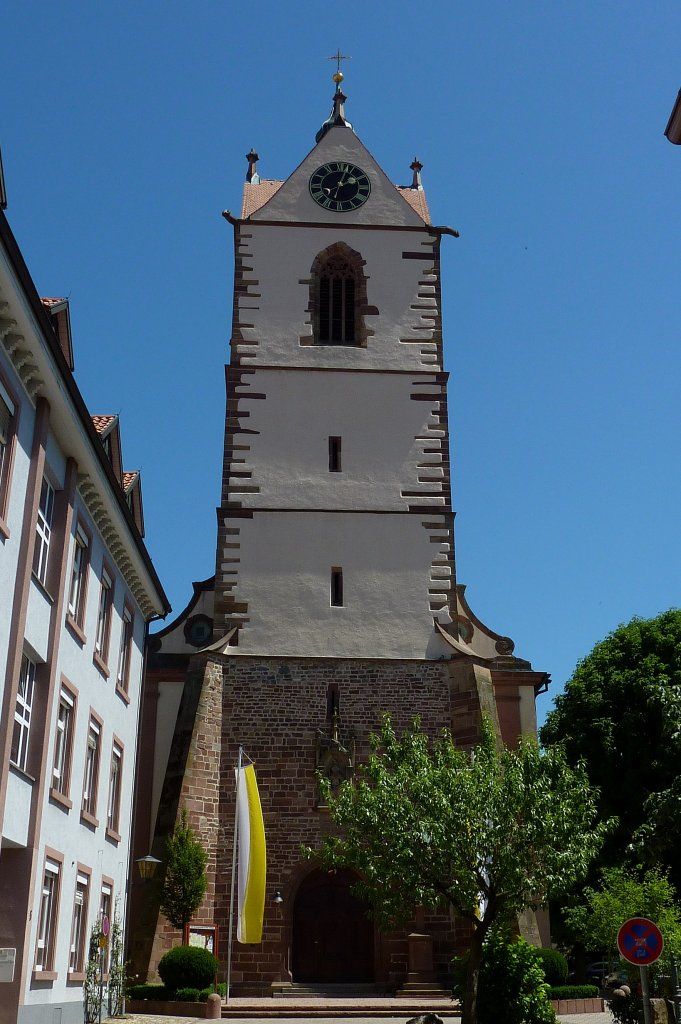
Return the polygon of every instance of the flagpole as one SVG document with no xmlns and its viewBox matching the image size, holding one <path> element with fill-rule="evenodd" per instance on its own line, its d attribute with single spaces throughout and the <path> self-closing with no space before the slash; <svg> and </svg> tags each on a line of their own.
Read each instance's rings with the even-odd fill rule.
<svg viewBox="0 0 681 1024">
<path fill-rule="evenodd" d="M 237 858 L 238 805 L 239 795 L 240 776 L 243 754 L 243 747 L 239 745 L 236 784 L 233 849 L 231 880 L 229 918 L 228 945 L 227 979 L 226 984 L 226 1003 L 229 1003 L 230 995 L 233 925 L 234 898 Z"/>
</svg>

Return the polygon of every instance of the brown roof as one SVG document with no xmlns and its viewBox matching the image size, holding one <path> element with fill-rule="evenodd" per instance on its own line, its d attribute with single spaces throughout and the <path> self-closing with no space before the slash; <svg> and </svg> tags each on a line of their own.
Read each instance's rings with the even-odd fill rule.
<svg viewBox="0 0 681 1024">
<path fill-rule="evenodd" d="M 285 182 L 274 180 L 264 180 L 256 184 L 245 182 L 244 187 L 241 215 L 241 219 L 246 219 L 266 204 L 276 193 Z M 422 189 L 414 189 L 409 187 L 395 186 L 399 194 L 408 202 L 411 207 L 428 225 L 431 221 L 425 193 Z"/>
<path fill-rule="evenodd" d="M 427 224 L 431 223 L 429 211 L 425 193 L 422 189 L 415 189 L 410 187 L 396 186 L 397 190 L 400 194 L 409 204 L 412 208 Z"/>
<path fill-rule="evenodd" d="M 241 217 L 245 219 L 262 207 L 268 200 L 274 196 L 279 189 L 284 183 L 283 181 L 267 180 L 262 180 L 257 185 L 246 181 L 244 188 Z"/>
<path fill-rule="evenodd" d="M 127 493 L 131 487 L 139 477 L 138 471 L 123 471 L 123 490 Z"/>
<path fill-rule="evenodd" d="M 62 297 L 42 297 L 41 301 L 44 306 L 48 308 L 66 301 L 66 299 Z"/>
<path fill-rule="evenodd" d="M 91 418 L 96 430 L 100 435 L 104 434 L 113 421 L 118 418 L 114 415 L 92 415 Z"/>
</svg>

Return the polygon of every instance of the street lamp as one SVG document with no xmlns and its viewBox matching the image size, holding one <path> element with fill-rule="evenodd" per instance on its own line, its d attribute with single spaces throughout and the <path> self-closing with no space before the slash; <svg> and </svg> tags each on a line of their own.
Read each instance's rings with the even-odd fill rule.
<svg viewBox="0 0 681 1024">
<path fill-rule="evenodd" d="M 140 876 L 143 881 L 148 881 L 154 876 L 157 866 L 163 862 L 149 853 L 146 856 L 136 859 L 136 864 L 137 864 Z"/>
</svg>

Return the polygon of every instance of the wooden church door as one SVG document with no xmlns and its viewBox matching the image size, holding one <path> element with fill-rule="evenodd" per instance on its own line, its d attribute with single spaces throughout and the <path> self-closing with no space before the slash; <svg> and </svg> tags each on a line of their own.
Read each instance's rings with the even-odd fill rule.
<svg viewBox="0 0 681 1024">
<path fill-rule="evenodd" d="M 361 901 L 349 891 L 356 877 L 350 872 L 340 871 L 332 873 L 313 871 L 302 883 L 295 900 L 293 913 L 292 970 L 294 982 L 323 983 L 370 982 L 374 979 L 373 960 L 373 926 Z"/>
</svg>

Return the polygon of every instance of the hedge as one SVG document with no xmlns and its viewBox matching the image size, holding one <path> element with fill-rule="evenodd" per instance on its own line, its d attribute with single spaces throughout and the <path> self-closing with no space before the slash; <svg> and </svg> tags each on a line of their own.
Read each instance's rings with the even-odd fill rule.
<svg viewBox="0 0 681 1024">
<path fill-rule="evenodd" d="M 569 985 L 551 986 L 550 991 L 550 997 L 552 1000 L 567 999 L 584 999 L 597 997 L 599 993 L 598 987 L 594 985 L 585 984 L 581 985 Z"/>
</svg>

